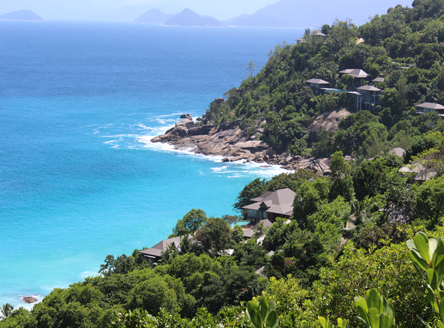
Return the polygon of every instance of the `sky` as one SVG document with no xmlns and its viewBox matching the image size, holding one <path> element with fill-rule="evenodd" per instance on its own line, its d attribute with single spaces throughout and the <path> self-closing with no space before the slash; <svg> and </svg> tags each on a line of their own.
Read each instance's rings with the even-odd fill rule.
<svg viewBox="0 0 444 328">
<path fill-rule="evenodd" d="M 116 18 L 120 17 L 131 16 L 134 12 L 136 16 L 129 20 L 132 20 L 151 8 L 158 8 L 167 13 L 176 13 L 181 11 L 186 8 L 190 8 L 197 13 L 203 15 L 209 15 L 221 20 L 225 20 L 243 14 L 252 14 L 257 10 L 269 4 L 277 2 L 277 0 L 171 0 L 0 0 L 0 14 L 23 9 L 31 10 L 45 19 L 75 20 Z"/>
<path fill-rule="evenodd" d="M 186 8 L 190 9 L 201 15 L 210 15 L 220 20 L 224 20 L 238 16 L 242 14 L 252 14 L 257 10 L 271 4 L 278 2 L 278 0 L 0 0 L 0 14 L 23 9 L 31 10 L 46 20 L 99 20 L 132 21 L 151 8 L 158 8 L 166 13 L 177 13 Z M 335 0 L 330 1 L 338 1 L 338 12 L 342 11 L 340 7 L 347 3 L 347 1 L 352 1 L 359 9 L 359 2 L 366 2 L 370 0 L 347 0 L 343 1 Z M 315 1 L 313 0 L 294 0 L 298 7 L 300 2 L 301 10 L 303 10 L 305 1 Z M 404 6 L 411 5 L 412 0 L 398 0 L 397 2 Z"/>
</svg>

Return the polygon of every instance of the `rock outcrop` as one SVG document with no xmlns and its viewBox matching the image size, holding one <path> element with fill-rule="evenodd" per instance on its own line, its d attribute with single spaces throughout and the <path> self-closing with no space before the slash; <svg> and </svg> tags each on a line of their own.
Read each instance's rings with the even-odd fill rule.
<svg viewBox="0 0 444 328">
<path fill-rule="evenodd" d="M 242 120 L 237 120 L 220 124 L 221 125 L 195 123 L 189 115 L 183 115 L 183 119 L 176 123 L 174 127 L 168 130 L 163 134 L 150 140 L 154 143 L 158 142 L 172 144 L 176 149 L 185 150 L 199 154 L 218 156 L 223 156 L 222 162 L 231 162 L 238 161 L 263 163 L 280 165 L 289 170 L 308 168 L 313 170 L 320 174 L 329 174 L 330 159 L 326 158 L 320 159 L 316 159 L 306 156 L 291 155 L 286 153 L 277 154 L 269 145 L 260 139 L 265 121 L 255 123 L 257 127 L 256 132 L 251 136 L 247 129 L 241 129 Z"/>
<path fill-rule="evenodd" d="M 22 299 L 25 303 L 30 304 L 37 302 L 37 298 L 33 296 L 26 296 L 22 297 Z"/>
<path fill-rule="evenodd" d="M 330 132 L 334 132 L 339 130 L 339 124 L 341 119 L 346 117 L 351 114 L 347 109 L 343 109 L 327 112 L 326 112 L 317 116 L 314 121 L 309 128 L 309 138 L 310 142 L 315 142 L 317 133 L 322 126 L 326 131 Z"/>
</svg>

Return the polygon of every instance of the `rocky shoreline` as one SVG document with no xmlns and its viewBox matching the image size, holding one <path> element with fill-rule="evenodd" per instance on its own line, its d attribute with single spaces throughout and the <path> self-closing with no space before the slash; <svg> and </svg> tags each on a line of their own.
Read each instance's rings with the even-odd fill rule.
<svg viewBox="0 0 444 328">
<path fill-rule="evenodd" d="M 254 134 L 250 134 L 247 128 L 241 129 L 242 119 L 224 123 L 218 126 L 211 124 L 204 124 L 205 120 L 196 122 L 192 118 L 189 114 L 181 115 L 182 120 L 176 123 L 174 127 L 166 131 L 165 134 L 152 138 L 150 142 L 157 143 L 167 143 L 174 146 L 177 150 L 185 150 L 197 154 L 223 156 L 222 162 L 227 162 L 242 161 L 246 163 L 251 162 L 261 163 L 273 165 L 281 165 L 284 169 L 291 170 L 295 170 L 305 168 L 311 169 L 322 175 L 329 173 L 330 158 L 315 159 L 309 156 L 291 155 L 284 152 L 279 154 L 266 143 L 260 139 L 265 121 L 260 122 L 256 122 L 257 128 Z"/>
</svg>

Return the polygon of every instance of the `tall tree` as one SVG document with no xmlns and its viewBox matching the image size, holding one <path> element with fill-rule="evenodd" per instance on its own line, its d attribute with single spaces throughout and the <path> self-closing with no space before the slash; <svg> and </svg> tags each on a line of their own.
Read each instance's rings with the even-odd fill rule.
<svg viewBox="0 0 444 328">
<path fill-rule="evenodd" d="M 187 213 L 182 219 L 178 221 L 176 225 L 173 229 L 173 233 L 168 237 L 170 238 L 187 235 L 189 234 L 193 234 L 207 222 L 207 218 L 206 214 L 203 210 L 199 209 L 193 209 Z"/>
</svg>

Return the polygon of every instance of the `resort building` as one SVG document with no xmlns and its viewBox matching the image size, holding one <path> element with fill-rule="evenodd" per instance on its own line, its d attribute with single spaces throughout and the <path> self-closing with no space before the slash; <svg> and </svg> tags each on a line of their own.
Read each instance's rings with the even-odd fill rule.
<svg viewBox="0 0 444 328">
<path fill-rule="evenodd" d="M 268 191 L 258 197 L 251 199 L 252 204 L 243 207 L 246 212 L 246 218 L 258 223 L 262 220 L 268 219 L 270 222 L 274 222 L 277 217 L 290 217 L 293 213 L 293 202 L 296 194 L 289 188 L 285 188 L 272 192 Z"/>
<path fill-rule="evenodd" d="M 306 82 L 306 87 L 310 88 L 314 91 L 312 92 L 316 95 L 318 95 L 321 93 L 321 89 L 324 88 L 328 88 L 330 85 L 331 84 L 327 81 L 320 79 L 310 79 L 304 82 Z"/>
<path fill-rule="evenodd" d="M 318 29 L 316 30 L 310 34 L 317 37 L 323 37 L 321 38 L 326 39 L 327 37 L 327 35 L 323 33 Z M 297 43 L 304 43 L 306 42 L 304 38 L 303 37 L 298 39 L 297 38 Z"/>
<path fill-rule="evenodd" d="M 145 258 L 149 259 L 153 262 L 157 261 L 162 257 L 162 253 L 172 244 L 178 249 L 180 249 L 180 244 L 183 238 L 187 238 L 191 239 L 193 237 L 190 235 L 186 236 L 181 236 L 163 240 L 151 248 L 139 251 L 144 255 Z"/>
<path fill-rule="evenodd" d="M 368 75 L 366 72 L 361 69 L 346 69 L 338 72 L 342 75 L 341 76 L 345 74 L 351 75 L 354 79 L 353 84 L 349 89 L 350 90 L 355 90 L 360 86 L 361 86 L 363 82 L 362 82 L 363 80 L 364 82 Z"/>
<path fill-rule="evenodd" d="M 357 91 L 352 91 L 347 93 L 349 98 L 352 100 L 356 112 L 364 109 L 369 111 L 375 112 L 375 107 L 380 104 L 380 98 L 383 93 L 381 89 L 368 85 L 366 85 L 361 87 L 357 88 Z"/>
<path fill-rule="evenodd" d="M 444 116 L 444 106 L 440 104 L 434 103 L 424 102 L 426 103 L 419 104 L 415 106 L 417 108 L 416 113 L 418 114 L 422 114 L 430 112 L 437 112 L 439 116 Z"/>
<path fill-rule="evenodd" d="M 385 78 L 383 77 L 378 77 L 372 80 L 372 82 L 373 84 L 378 83 L 384 82 L 385 80 Z"/>
</svg>

